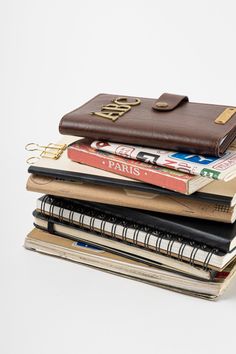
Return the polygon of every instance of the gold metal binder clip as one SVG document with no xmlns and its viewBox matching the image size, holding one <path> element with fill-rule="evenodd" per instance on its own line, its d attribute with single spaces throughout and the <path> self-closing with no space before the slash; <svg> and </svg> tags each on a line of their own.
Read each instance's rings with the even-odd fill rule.
<svg viewBox="0 0 236 354">
<path fill-rule="evenodd" d="M 34 143 L 29 143 L 25 146 L 25 150 L 28 151 L 38 151 L 41 153 L 37 156 L 33 156 L 28 158 L 26 161 L 29 164 L 33 164 L 37 162 L 40 158 L 58 159 L 65 150 L 67 147 L 67 145 L 65 144 L 58 144 L 50 143 L 46 146 L 42 146 L 38 144 Z"/>
</svg>

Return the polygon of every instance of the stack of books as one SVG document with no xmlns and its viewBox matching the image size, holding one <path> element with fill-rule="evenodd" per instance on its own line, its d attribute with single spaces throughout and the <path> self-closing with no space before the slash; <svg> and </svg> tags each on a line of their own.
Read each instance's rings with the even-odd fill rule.
<svg viewBox="0 0 236 354">
<path fill-rule="evenodd" d="M 236 109 L 225 106 L 190 103 L 185 96 L 164 94 L 158 100 L 101 94 L 97 96 L 81 107 L 63 117 L 59 126 L 60 132 L 64 135 L 58 143 L 44 146 L 38 158 L 30 158 L 29 176 L 26 190 L 40 193 L 33 216 L 34 228 L 25 238 L 25 248 L 74 261 L 112 273 L 182 293 L 208 299 L 215 299 L 226 289 L 236 272 L 236 147 L 234 141 L 236 134 Z M 27 150 L 36 149 L 29 143 Z"/>
</svg>

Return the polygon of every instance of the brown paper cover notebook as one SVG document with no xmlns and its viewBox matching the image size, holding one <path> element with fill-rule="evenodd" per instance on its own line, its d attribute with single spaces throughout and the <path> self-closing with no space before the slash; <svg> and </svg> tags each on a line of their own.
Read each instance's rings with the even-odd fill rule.
<svg viewBox="0 0 236 354">
<path fill-rule="evenodd" d="M 100 185 L 98 188 L 98 185 L 90 183 L 75 181 L 65 181 L 50 177 L 35 175 L 30 175 L 27 182 L 27 190 L 30 191 L 35 192 L 68 198 L 79 199 L 89 201 L 95 201 L 106 204 L 116 205 L 140 209 L 185 216 L 203 219 L 212 220 L 228 223 L 234 223 L 236 216 L 236 208 L 221 202 L 210 200 L 187 198 L 181 195 L 179 196 L 157 193 L 145 192 L 128 188 Z"/>
</svg>

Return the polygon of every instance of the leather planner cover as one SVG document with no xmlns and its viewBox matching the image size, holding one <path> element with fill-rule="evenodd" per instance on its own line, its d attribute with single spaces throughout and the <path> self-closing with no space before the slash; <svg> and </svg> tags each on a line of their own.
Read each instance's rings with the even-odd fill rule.
<svg viewBox="0 0 236 354">
<path fill-rule="evenodd" d="M 135 97 L 107 94 L 99 94 L 82 106 L 67 114 L 61 120 L 59 126 L 60 133 L 67 135 L 73 135 L 117 142 L 147 146 L 171 150 L 184 151 L 196 154 L 219 156 L 223 154 L 236 137 L 236 108 L 232 106 L 189 102 L 188 97 L 184 96 L 164 93 L 157 99 Z"/>
</svg>

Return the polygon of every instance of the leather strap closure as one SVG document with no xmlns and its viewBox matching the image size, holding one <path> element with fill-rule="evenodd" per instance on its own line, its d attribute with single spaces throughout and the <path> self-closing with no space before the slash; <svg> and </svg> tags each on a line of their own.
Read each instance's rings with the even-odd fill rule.
<svg viewBox="0 0 236 354">
<path fill-rule="evenodd" d="M 187 96 L 179 95 L 174 94 L 164 93 L 155 101 L 152 107 L 154 109 L 160 111 L 169 111 L 173 110 L 181 104 L 185 103 L 183 102 L 188 102 L 189 100 Z"/>
</svg>

